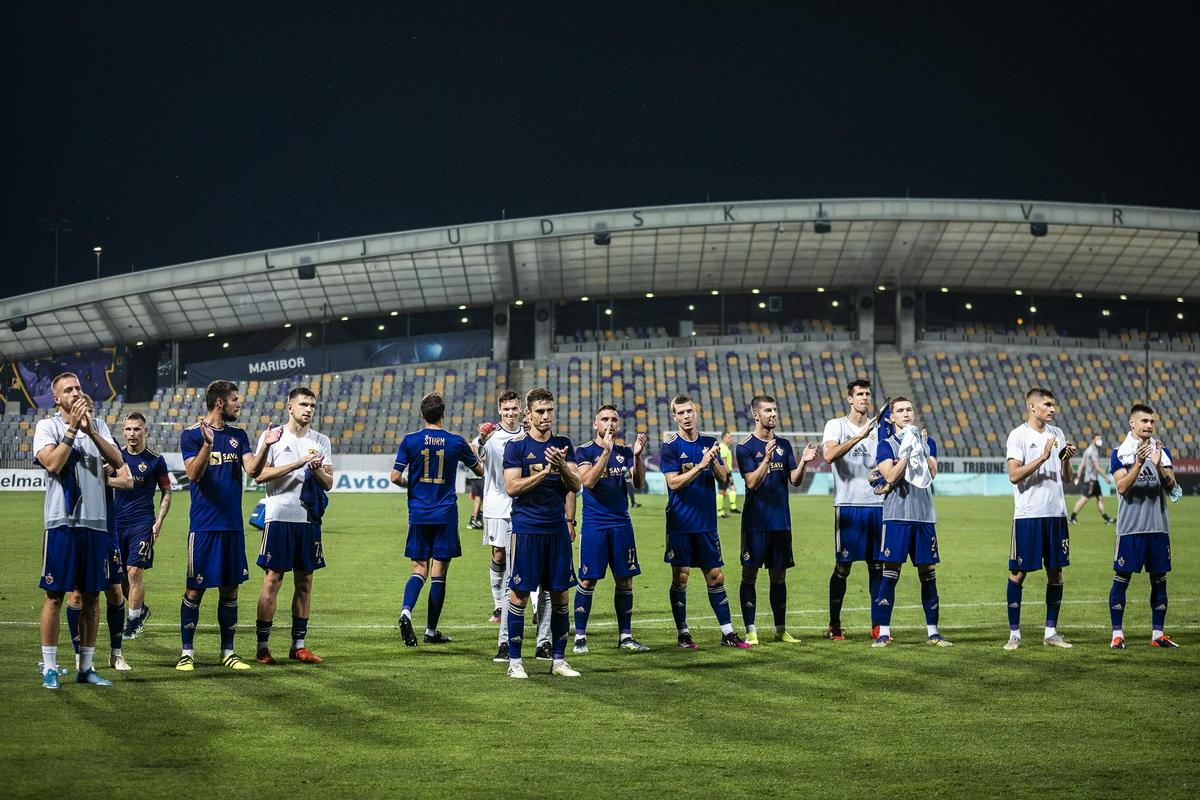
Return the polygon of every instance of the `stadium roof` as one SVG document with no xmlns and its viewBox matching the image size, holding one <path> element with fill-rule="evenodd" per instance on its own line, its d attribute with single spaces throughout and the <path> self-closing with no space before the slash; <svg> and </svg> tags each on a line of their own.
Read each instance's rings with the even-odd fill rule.
<svg viewBox="0 0 1200 800">
<path fill-rule="evenodd" d="M 0 357 L 14 359 L 123 343 L 199 337 L 211 331 L 236 332 L 343 315 L 366 316 L 525 301 L 718 291 L 847 289 L 885 284 L 920 289 L 947 287 L 955 291 L 1082 292 L 1088 294 L 1200 298 L 1200 211 L 1025 201 L 906 199 L 845 199 L 741 202 L 623 209 L 458 225 L 292 246 L 147 270 L 0 300 L 0 319 L 28 321 L 21 333 L 0 325 Z M 309 263 L 317 268 L 315 280 L 299 280 L 298 268 Z M 598 247 L 593 238 L 598 230 L 607 232 L 611 244 Z M 1030 235 L 1033 223 L 1045 223 L 1045 236 Z M 817 233 L 817 220 L 828 220 L 829 232 Z"/>
</svg>

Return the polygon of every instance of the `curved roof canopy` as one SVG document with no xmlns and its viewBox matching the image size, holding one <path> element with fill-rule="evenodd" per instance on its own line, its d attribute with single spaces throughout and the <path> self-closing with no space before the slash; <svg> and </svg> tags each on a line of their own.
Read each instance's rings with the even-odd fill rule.
<svg viewBox="0 0 1200 800">
<path fill-rule="evenodd" d="M 140 340 L 155 341 L 202 336 L 211 330 L 238 331 L 344 315 L 363 316 L 535 300 L 722 291 L 848 289 L 879 285 L 976 291 L 1074 292 L 1200 298 L 1200 211 L 1025 201 L 910 199 L 839 199 L 742 202 L 624 209 L 467 224 L 286 247 L 147 270 L 0 300 L 0 319 L 27 321 L 23 332 L 0 325 L 0 358 L 30 357 Z M 314 280 L 300 280 L 298 270 L 307 264 L 316 267 Z"/>
</svg>

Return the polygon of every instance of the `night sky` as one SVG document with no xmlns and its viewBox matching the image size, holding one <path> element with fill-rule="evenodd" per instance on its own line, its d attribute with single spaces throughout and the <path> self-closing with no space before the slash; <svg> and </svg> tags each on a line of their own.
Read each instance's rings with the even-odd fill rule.
<svg viewBox="0 0 1200 800">
<path fill-rule="evenodd" d="M 1082 6 L 1072 11 L 1006 4 L 993 11 L 905 4 L 855 14 L 827 11 L 847 4 L 569 4 L 570 10 L 504 9 L 431 11 L 416 3 L 358 12 L 349 4 L 280 4 L 272 10 L 246 9 L 250 4 L 114 4 L 25 3 L 8 12 L 11 183 L 6 224 L 6 295 L 51 287 L 54 243 L 43 220 L 69 219 L 71 230 L 60 237 L 60 284 L 95 277 L 94 244 L 101 244 L 103 275 L 275 246 L 470 221 L 594 209 L 703 201 L 855 196 L 994 197 L 1200 208 L 1195 20 L 1168 6 Z"/>
</svg>

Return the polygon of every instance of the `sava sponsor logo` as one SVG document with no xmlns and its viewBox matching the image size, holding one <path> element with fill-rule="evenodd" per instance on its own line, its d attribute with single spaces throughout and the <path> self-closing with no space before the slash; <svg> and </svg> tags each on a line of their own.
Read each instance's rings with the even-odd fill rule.
<svg viewBox="0 0 1200 800">
<path fill-rule="evenodd" d="M 297 357 L 285 358 L 254 362 L 250 362 L 248 366 L 248 370 L 251 375 L 268 372 L 305 367 L 307 363 L 302 355 Z"/>
</svg>

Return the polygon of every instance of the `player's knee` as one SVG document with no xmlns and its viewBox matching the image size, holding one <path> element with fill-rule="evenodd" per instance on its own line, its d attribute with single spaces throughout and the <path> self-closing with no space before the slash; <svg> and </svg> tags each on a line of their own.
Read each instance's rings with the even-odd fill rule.
<svg viewBox="0 0 1200 800">
<path fill-rule="evenodd" d="M 450 567 L 450 560 L 433 559 L 431 571 L 433 577 L 443 577 L 447 574 Z"/>
<path fill-rule="evenodd" d="M 848 577 L 851 573 L 852 565 L 848 563 L 836 563 L 833 571 L 840 577 L 844 579 Z"/>
<path fill-rule="evenodd" d="M 741 579 L 743 583 L 755 583 L 757 579 L 758 569 L 753 567 L 743 567 Z"/>
<path fill-rule="evenodd" d="M 237 599 L 238 595 L 238 588 L 235 584 L 234 586 L 227 586 L 219 587 L 219 598 L 223 601 L 233 601 Z"/>
<path fill-rule="evenodd" d="M 632 576 L 625 576 L 627 577 L 615 578 L 615 584 L 616 588 L 622 590 L 631 590 L 633 585 L 633 580 Z"/>
<path fill-rule="evenodd" d="M 1128 583 L 1132 577 L 1132 573 L 1124 571 L 1116 570 L 1114 573 L 1114 577 L 1119 580 L 1123 582 Z"/>
<path fill-rule="evenodd" d="M 63 592 L 46 591 L 46 602 L 56 608 L 60 609 L 63 604 L 65 596 Z"/>
<path fill-rule="evenodd" d="M 1027 573 L 1022 571 L 1011 571 L 1010 576 L 1010 580 L 1015 583 L 1022 586 L 1025 579 Z"/>
<path fill-rule="evenodd" d="M 423 578 L 428 576 L 429 568 L 429 561 L 423 560 L 412 560 L 412 574 L 417 575 Z"/>
<path fill-rule="evenodd" d="M 1061 568 L 1057 569 L 1047 569 L 1047 582 L 1050 584 L 1058 584 L 1062 583 L 1063 573 Z"/>
<path fill-rule="evenodd" d="M 1167 577 L 1167 573 L 1159 573 L 1155 574 L 1150 574 L 1150 582 L 1153 584 L 1165 584 Z"/>
<path fill-rule="evenodd" d="M 198 603 L 202 600 L 205 590 L 203 589 L 192 589 L 190 588 L 185 590 L 184 599 L 193 603 Z"/>
<path fill-rule="evenodd" d="M 723 585 L 725 582 L 725 575 L 721 569 L 715 569 L 706 574 L 706 580 L 709 586 L 715 587 Z"/>
</svg>

